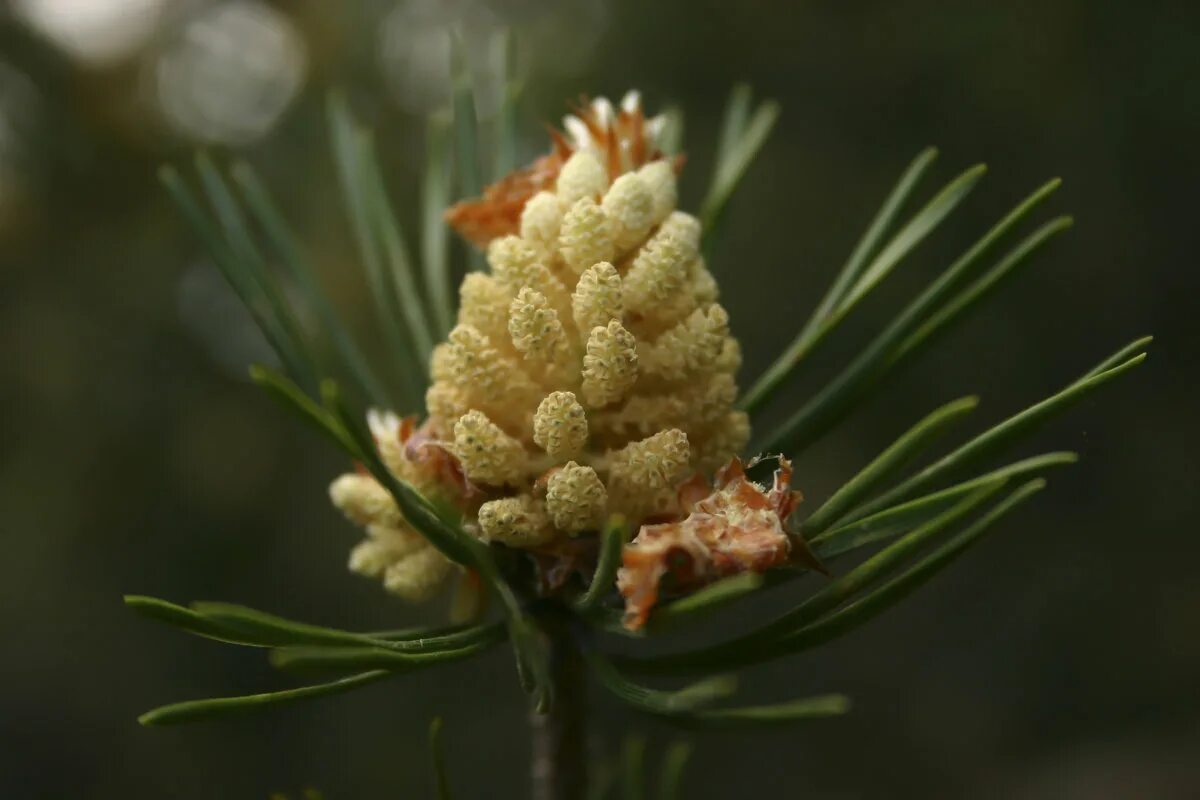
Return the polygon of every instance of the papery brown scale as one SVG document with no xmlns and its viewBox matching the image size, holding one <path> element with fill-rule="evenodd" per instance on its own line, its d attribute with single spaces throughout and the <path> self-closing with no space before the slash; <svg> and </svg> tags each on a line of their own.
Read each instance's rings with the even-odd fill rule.
<svg viewBox="0 0 1200 800">
<path fill-rule="evenodd" d="M 736 457 L 718 471 L 713 486 L 706 496 L 697 497 L 702 488 L 692 479 L 680 488 L 680 504 L 687 514 L 684 519 L 655 525 L 643 525 L 634 541 L 623 550 L 617 586 L 626 600 L 625 626 L 633 631 L 643 626 L 658 599 L 661 580 L 669 574 L 679 589 L 691 589 L 717 579 L 745 571 L 761 572 L 787 562 L 792 554 L 792 541 L 784 526 L 800 495 L 790 489 L 791 464 L 781 457 L 769 492 L 747 479 L 744 466 Z"/>
<path fill-rule="evenodd" d="M 415 415 L 408 415 L 400 419 L 396 427 L 396 441 L 400 444 L 405 446 L 418 430 L 419 426 L 419 418 Z"/>
<path fill-rule="evenodd" d="M 697 504 L 711 493 L 712 487 L 702 474 L 696 473 L 679 486 L 678 495 L 680 507 L 685 514 L 690 513 Z"/>
<path fill-rule="evenodd" d="M 631 147 L 631 157 L 634 163 L 641 164 L 646 163 L 645 157 L 646 153 L 645 120 L 643 112 L 640 107 L 631 112 L 622 110 L 619 119 L 621 121 L 626 121 L 632 132 L 630 137 Z"/>
<path fill-rule="evenodd" d="M 486 186 L 481 197 L 458 202 L 444 212 L 444 220 L 461 236 L 482 250 L 493 239 L 519 232 L 521 214 L 528 200 L 540 191 L 553 189 L 562 166 L 576 149 L 557 129 L 547 126 L 552 143 L 552 152 Z M 610 180 L 614 180 L 626 170 L 621 161 L 621 141 L 629 142 L 630 169 L 636 169 L 650 162 L 664 157 L 662 151 L 651 146 L 646 136 L 645 118 L 640 108 L 632 112 L 622 109 L 608 126 L 602 125 L 587 97 L 582 97 L 579 106 L 571 110 L 584 123 L 597 148 L 604 157 Z M 681 171 L 685 158 L 681 154 L 671 161 L 677 174 Z"/>
<path fill-rule="evenodd" d="M 610 181 L 622 172 L 620 154 L 619 137 L 614 135 L 610 135 L 603 138 L 606 157 L 607 167 Z"/>
<path fill-rule="evenodd" d="M 596 564 L 598 552 L 598 544 L 595 537 L 581 537 L 571 539 L 559 540 L 551 544 L 528 551 L 534 563 L 537 590 L 540 596 L 549 596 L 559 593 L 575 575 L 586 581 L 593 574 Z"/>
<path fill-rule="evenodd" d="M 539 158 L 529 165 L 512 172 L 485 188 L 482 197 L 457 203 L 445 211 L 444 219 L 461 236 L 482 250 L 493 239 L 519 232 L 521 215 L 528 200 L 540 191 L 552 189 L 565 159 L 556 141 L 555 151 Z M 569 146 L 563 140 L 563 144 L 569 156 Z"/>
<path fill-rule="evenodd" d="M 412 433 L 407 439 L 403 440 L 406 458 L 424 474 L 434 476 L 437 482 L 451 490 L 453 502 L 465 511 L 475 511 L 487 498 L 486 492 L 468 479 L 459 459 L 451 452 L 443 441 L 433 435 L 427 424 Z"/>
<path fill-rule="evenodd" d="M 588 129 L 589 134 L 594 138 L 598 138 L 602 131 L 591 108 L 591 99 L 585 94 L 580 94 L 574 104 L 568 102 L 567 107 L 571 114 L 580 120 Z"/>
<path fill-rule="evenodd" d="M 556 156 L 564 163 L 573 154 L 574 149 L 570 143 L 562 133 L 552 126 L 548 124 L 544 126 L 551 140 L 552 150 L 550 157 Z"/>
</svg>

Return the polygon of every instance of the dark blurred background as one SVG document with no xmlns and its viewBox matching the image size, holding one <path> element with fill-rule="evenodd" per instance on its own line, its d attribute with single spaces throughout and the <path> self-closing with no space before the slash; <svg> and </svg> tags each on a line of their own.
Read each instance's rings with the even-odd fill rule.
<svg viewBox="0 0 1200 800">
<path fill-rule="evenodd" d="M 713 266 L 747 355 L 743 385 L 765 365 L 811 310 L 901 169 L 927 143 L 943 151 L 928 191 L 977 159 L 991 166 L 985 182 L 946 226 L 891 278 L 775 409 L 792 408 L 979 232 L 1048 176 L 1066 180 L 1044 217 L 1070 210 L 1078 225 L 975 316 L 798 461 L 798 483 L 817 502 L 917 418 L 952 397 L 980 392 L 977 429 L 1051 392 L 1136 335 L 1157 335 L 1149 363 L 1041 432 L 1022 452 L 1076 448 L 1084 458 L 983 545 L 901 607 L 843 642 L 754 671 L 745 682 L 750 699 L 845 690 L 857 703 L 847 718 L 768 732 L 699 734 L 687 796 L 1132 798 L 1200 796 L 1200 535 L 1194 519 L 1197 472 L 1197 144 L 1200 134 L 1200 5 L 1162 2 L 771 2 L 531 0 L 520 2 L 262 2 L 258 0 L 11 0 L 0 13 L 0 489 L 5 549 L 0 586 L 0 795 L 5 797 L 254 798 L 315 786 L 336 798 L 427 796 L 426 724 L 444 713 L 453 782 L 462 797 L 522 797 L 527 791 L 523 700 L 507 653 L 399 679 L 358 693 L 247 719 L 157 730 L 139 728 L 135 715 L 162 702 L 281 686 L 259 654 L 202 641 L 134 618 L 119 602 L 124 592 L 240 602 L 311 621 L 364 629 L 440 619 L 445 603 L 414 610 L 344 569 L 356 533 L 328 505 L 324 487 L 345 463 L 248 385 L 243 368 L 265 348 L 155 181 L 155 167 L 203 145 L 242 153 L 264 172 L 319 260 L 328 284 L 369 337 L 368 304 L 335 194 L 322 113 L 327 90 L 341 85 L 376 131 L 401 210 L 412 219 L 421 164 L 422 115 L 446 101 L 446 23 L 463 24 L 475 41 L 507 23 L 522 43 L 524 157 L 544 149 L 540 120 L 557 121 L 568 97 L 641 88 L 651 109 L 678 102 L 687 112 L 684 207 L 696 208 L 706 184 L 722 103 L 736 80 L 782 102 L 783 118 L 733 204 Z M 597 728 L 610 752 L 629 730 L 649 733 L 654 754 L 674 735 L 596 698 Z M 733 627 L 773 608 L 770 597 L 724 618 Z"/>
</svg>

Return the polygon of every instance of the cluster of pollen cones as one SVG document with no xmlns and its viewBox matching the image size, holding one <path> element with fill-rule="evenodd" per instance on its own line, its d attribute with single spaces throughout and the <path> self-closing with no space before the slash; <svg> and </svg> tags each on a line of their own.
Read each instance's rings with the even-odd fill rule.
<svg viewBox="0 0 1200 800">
<path fill-rule="evenodd" d="M 457 324 L 433 353 L 425 422 L 375 412 L 370 420 L 382 459 L 394 474 L 434 500 L 460 509 L 466 529 L 482 540 L 529 552 L 541 568 L 543 591 L 559 591 L 594 562 L 598 531 L 617 514 L 640 531 L 625 549 L 617 586 L 626 599 L 626 625 L 643 625 L 667 574 L 680 591 L 742 570 L 762 570 L 788 559 L 792 544 L 783 526 L 798 496 L 790 491 L 790 466 L 782 461 L 771 488 L 749 482 L 737 457 L 749 438 L 749 419 L 734 407 L 741 354 L 700 249 L 700 221 L 676 208 L 676 162 L 663 156 L 655 141 L 663 120 L 645 118 L 634 92 L 617 107 L 600 98 L 565 120 L 566 136 L 554 132 L 552 152 L 488 188 L 482 198 L 457 204 L 447 211 L 449 224 L 487 253 L 488 270 L 469 273 L 461 284 Z M 330 488 L 333 502 L 368 533 L 352 553 L 351 569 L 383 580 L 389 590 L 414 600 L 429 596 L 456 568 L 406 522 L 385 489 L 367 474 L 353 473 L 339 477 Z"/>
</svg>

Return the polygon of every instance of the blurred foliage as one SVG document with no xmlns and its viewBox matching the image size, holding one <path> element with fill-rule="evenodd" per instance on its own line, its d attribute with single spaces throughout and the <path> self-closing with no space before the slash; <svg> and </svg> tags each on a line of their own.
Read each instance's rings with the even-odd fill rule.
<svg viewBox="0 0 1200 800">
<path fill-rule="evenodd" d="M 154 180 L 156 167 L 224 131 L 273 188 L 313 249 L 323 279 L 343 308 L 368 307 L 367 286 L 340 277 L 354 246 L 328 210 L 338 188 L 323 133 L 325 91 L 343 86 L 377 133 L 380 158 L 410 219 L 424 167 L 410 32 L 461 17 L 484 44 L 490 19 L 512 22 L 528 44 L 523 118 L 557 119 L 567 97 L 641 87 L 649 105 L 687 108 L 688 144 L 698 163 L 710 163 L 727 89 L 741 79 L 781 102 L 777 129 L 725 215 L 712 261 L 747 359 L 742 382 L 761 371 L 812 309 L 899 167 L 923 145 L 937 144 L 950 164 L 983 154 L 990 165 L 988 192 L 961 207 L 961 239 L 931 243 L 868 303 L 850 336 L 821 352 L 812 382 L 790 387 L 783 409 L 800 407 L 822 374 L 856 351 L 895 306 L 1050 170 L 1066 178 L 1057 201 L 1074 212 L 1078 226 L 1051 253 L 834 436 L 810 449 L 796 467 L 800 486 L 823 498 L 931 407 L 977 388 L 994 420 L 1053 390 L 1115 341 L 1150 330 L 1159 337 L 1153 362 L 1136 380 L 1084 404 L 1037 442 L 1081 451 L 1084 461 L 1009 535 L 987 544 L 901 609 L 834 647 L 756 671 L 752 694 L 813 694 L 833 686 L 854 696 L 858 712 L 820 729 L 701 735 L 685 782 L 715 798 L 750 789 L 765 796 L 1004 796 L 1078 798 L 1185 795 L 1196 790 L 1200 603 L 1190 491 L 1197 477 L 1194 185 L 1199 181 L 1200 88 L 1195 62 L 1200 12 L 1182 4 L 1098 2 L 950 4 L 918 0 L 884 3 L 547 2 L 409 3 L 276 3 L 276 45 L 236 53 L 303 53 L 303 81 L 267 126 L 190 127 L 160 102 L 161 65 L 193 19 L 224 3 L 173 3 L 137 49 L 101 61 L 79 60 L 14 11 L 0 12 L 0 363 L 6 555 L 0 614 L 13 653 L 4 666 L 0 795 L 23 797 L 262 797 L 283 787 L 320 786 L 329 797 L 368 797 L 380 785 L 402 793 L 428 791 L 427 719 L 443 712 L 456 794 L 469 798 L 523 785 L 528 745 L 510 732 L 525 706 L 504 654 L 269 716 L 163 732 L 139 729 L 133 716 L 161 699 L 257 690 L 270 679 L 266 662 L 138 625 L 119 604 L 122 592 L 224 598 L 331 625 L 390 628 L 437 619 L 443 610 L 413 611 L 343 570 L 351 533 L 323 496 L 341 458 L 278 412 L 243 376 L 242 365 L 266 350 Z M 728 612 L 728 631 L 776 608 L 768 597 Z M 683 207 L 699 208 L 709 176 L 684 172 Z M 612 712 L 601 721 L 611 738 L 646 722 Z M 518 161 L 543 149 L 540 130 L 519 130 Z"/>
</svg>

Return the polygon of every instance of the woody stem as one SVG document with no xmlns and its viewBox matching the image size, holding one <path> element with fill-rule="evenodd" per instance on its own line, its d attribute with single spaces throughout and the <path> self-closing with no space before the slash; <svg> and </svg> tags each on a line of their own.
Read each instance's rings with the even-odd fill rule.
<svg viewBox="0 0 1200 800">
<path fill-rule="evenodd" d="M 553 698 L 550 708 L 546 713 L 530 712 L 532 739 L 531 774 L 534 800 L 581 800 L 586 794 L 587 768 L 585 748 L 586 728 L 586 685 L 583 658 L 571 634 L 569 614 L 564 609 L 550 608 L 541 618 L 542 628 L 548 647 L 550 675 L 553 687 Z"/>
</svg>

